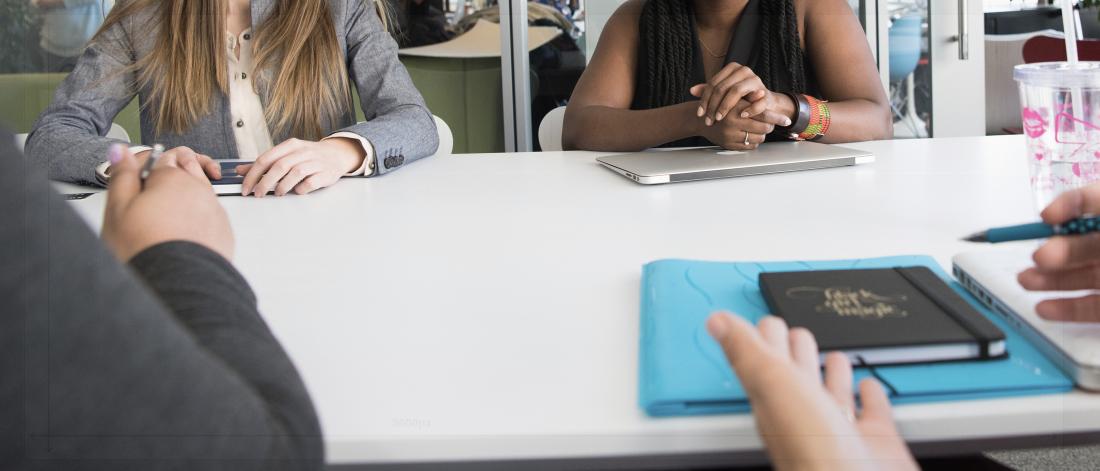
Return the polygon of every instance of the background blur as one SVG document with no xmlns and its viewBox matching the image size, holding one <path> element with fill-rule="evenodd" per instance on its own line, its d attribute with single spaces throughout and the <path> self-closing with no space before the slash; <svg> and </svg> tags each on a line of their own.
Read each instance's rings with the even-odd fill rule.
<svg viewBox="0 0 1100 471">
<path fill-rule="evenodd" d="M 400 56 L 433 111 L 453 128 L 456 153 L 538 149 L 538 128 L 549 111 L 565 105 L 596 46 L 604 23 L 623 0 L 381 0 L 390 2 L 395 16 L 395 35 L 402 48 Z M 1019 133 L 1019 109 L 1010 68 L 1025 61 L 1025 44 L 1037 37 L 1060 37 L 1062 26 L 1058 4 L 1039 0 L 848 0 L 864 29 L 894 108 L 895 134 L 897 138 Z M 53 89 L 73 66 L 115 0 L 0 0 L 0 123 L 23 133 L 50 101 Z M 1100 38 L 1097 8 L 1082 10 L 1078 20 L 1086 38 Z M 138 141 L 137 108 L 133 105 L 115 120 Z M 501 26 L 501 10 L 515 18 Z M 525 9 L 527 21 L 519 21 Z"/>
</svg>

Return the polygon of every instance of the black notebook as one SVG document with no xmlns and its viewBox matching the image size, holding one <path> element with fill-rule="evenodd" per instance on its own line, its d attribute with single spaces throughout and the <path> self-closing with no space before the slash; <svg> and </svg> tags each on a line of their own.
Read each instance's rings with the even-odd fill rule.
<svg viewBox="0 0 1100 471">
<path fill-rule="evenodd" d="M 1007 354 L 1003 332 L 966 302 L 960 295 L 926 267 L 899 267 L 888 269 L 872 269 L 760 273 L 759 280 L 761 291 L 772 312 L 793 327 L 805 327 L 815 335 L 821 351 L 843 351 L 857 364 L 876 365 L 918 363 L 996 358 Z"/>
</svg>

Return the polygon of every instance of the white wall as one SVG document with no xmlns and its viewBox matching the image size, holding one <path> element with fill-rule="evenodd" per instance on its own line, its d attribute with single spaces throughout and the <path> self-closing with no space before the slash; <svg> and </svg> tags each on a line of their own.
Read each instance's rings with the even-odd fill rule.
<svg viewBox="0 0 1100 471">
<path fill-rule="evenodd" d="M 585 46 L 586 58 L 590 59 L 593 54 L 600 35 L 604 26 L 611 15 L 625 0 L 586 0 L 585 4 L 586 12 L 586 23 Z"/>
</svg>

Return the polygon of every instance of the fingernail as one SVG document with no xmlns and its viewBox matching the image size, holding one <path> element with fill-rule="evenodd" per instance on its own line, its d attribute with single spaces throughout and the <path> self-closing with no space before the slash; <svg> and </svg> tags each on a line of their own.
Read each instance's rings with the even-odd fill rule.
<svg viewBox="0 0 1100 471">
<path fill-rule="evenodd" d="M 709 117 L 708 116 L 705 120 L 706 127 L 707 126 L 712 126 L 713 122 L 711 118 Z"/>
<path fill-rule="evenodd" d="M 790 126 L 792 123 L 790 119 L 788 118 L 784 118 L 783 122 L 783 126 Z"/>
<path fill-rule="evenodd" d="M 116 164 L 122 160 L 123 156 L 123 152 L 125 148 L 122 144 L 113 144 L 109 150 L 109 160 L 112 165 Z"/>
<path fill-rule="evenodd" d="M 706 327 L 710 335 L 715 338 L 722 338 L 728 330 L 727 319 L 724 318 L 726 314 L 714 314 L 707 320 Z"/>
<path fill-rule="evenodd" d="M 705 114 L 705 109 L 701 106 L 700 106 L 697 111 L 697 117 L 703 117 Z"/>
<path fill-rule="evenodd" d="M 716 113 L 715 118 L 716 121 L 722 121 L 722 120 L 724 116 L 722 113 Z"/>
<path fill-rule="evenodd" d="M 741 118 L 747 118 L 749 115 L 749 113 L 747 112 L 742 112 L 741 114 Z"/>
</svg>

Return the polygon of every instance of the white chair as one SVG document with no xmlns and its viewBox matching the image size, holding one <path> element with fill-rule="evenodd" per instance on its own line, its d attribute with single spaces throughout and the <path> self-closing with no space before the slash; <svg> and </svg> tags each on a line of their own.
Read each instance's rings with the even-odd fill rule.
<svg viewBox="0 0 1100 471">
<path fill-rule="evenodd" d="M 107 134 L 107 137 L 128 142 L 132 142 L 128 133 L 123 127 L 113 122 L 111 128 Z M 29 134 L 23 133 L 15 135 L 15 146 L 21 153 L 24 151 L 27 138 Z"/>
<path fill-rule="evenodd" d="M 454 138 L 452 130 L 446 122 L 439 117 L 432 115 L 436 126 L 439 143 L 439 147 L 434 155 L 440 156 L 452 154 L 454 145 Z"/>
<path fill-rule="evenodd" d="M 566 107 L 553 108 L 543 119 L 538 130 L 538 136 L 541 149 L 548 152 L 563 150 L 562 139 L 562 134 L 563 124 Z"/>
</svg>

